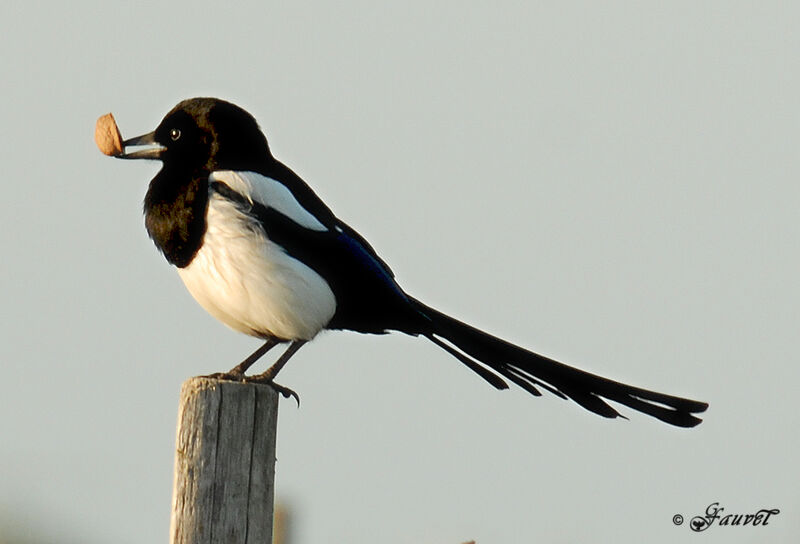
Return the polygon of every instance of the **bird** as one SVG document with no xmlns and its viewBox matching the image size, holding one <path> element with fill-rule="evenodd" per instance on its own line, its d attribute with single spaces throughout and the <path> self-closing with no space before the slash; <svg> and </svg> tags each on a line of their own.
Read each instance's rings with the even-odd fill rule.
<svg viewBox="0 0 800 544">
<path fill-rule="evenodd" d="M 392 270 L 365 238 L 336 215 L 298 174 L 274 157 L 256 118 L 241 107 L 219 98 L 200 97 L 183 100 L 170 110 L 153 132 L 125 140 L 117 158 L 157 160 L 163 164 L 147 188 L 143 204 L 145 228 L 158 250 L 177 271 L 189 292 L 206 311 L 233 330 L 261 339 L 261 346 L 230 371 L 216 374 L 220 378 L 270 384 L 285 396 L 299 398 L 295 392 L 274 382 L 279 371 L 301 347 L 325 330 L 342 330 L 368 334 L 397 332 L 426 339 L 448 353 L 496 389 L 509 389 L 508 381 L 535 396 L 542 396 L 542 389 L 606 418 L 627 418 L 608 402 L 616 403 L 678 427 L 694 427 L 702 421 L 696 414 L 706 411 L 709 404 L 632 386 L 581 370 L 516 345 L 434 309 L 402 290 Z M 272 348 L 280 344 L 288 347 L 264 373 L 246 375 L 251 366 Z"/>
</svg>

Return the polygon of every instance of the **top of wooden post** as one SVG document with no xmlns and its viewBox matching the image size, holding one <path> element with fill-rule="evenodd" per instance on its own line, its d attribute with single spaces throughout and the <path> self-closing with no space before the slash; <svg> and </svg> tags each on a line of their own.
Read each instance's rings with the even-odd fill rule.
<svg viewBox="0 0 800 544">
<path fill-rule="evenodd" d="M 176 445 L 175 472 L 171 526 L 171 543 L 176 544 L 242 544 L 271 542 L 273 519 L 275 444 L 277 420 L 278 393 L 268 385 L 234 382 L 196 376 L 184 382 L 181 392 Z"/>
</svg>

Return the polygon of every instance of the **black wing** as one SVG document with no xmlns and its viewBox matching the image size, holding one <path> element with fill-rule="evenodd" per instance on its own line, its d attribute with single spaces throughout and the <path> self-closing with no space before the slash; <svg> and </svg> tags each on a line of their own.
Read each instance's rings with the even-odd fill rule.
<svg viewBox="0 0 800 544">
<path fill-rule="evenodd" d="M 395 281 L 391 272 L 366 241 L 351 228 L 335 219 L 333 225 L 326 230 L 314 230 L 303 227 L 282 213 L 258 202 L 251 202 L 226 184 L 214 180 L 210 185 L 211 190 L 236 204 L 242 212 L 250 216 L 260 224 L 269 240 L 277 244 L 289 255 L 313 269 L 329 284 L 336 298 L 337 310 L 327 328 L 352 330 L 367 333 L 384 333 L 391 329 L 416 334 L 426 319 Z M 310 203 L 304 200 L 292 191 L 304 207 Z M 312 208 L 311 212 L 318 218 L 320 210 Z"/>
</svg>

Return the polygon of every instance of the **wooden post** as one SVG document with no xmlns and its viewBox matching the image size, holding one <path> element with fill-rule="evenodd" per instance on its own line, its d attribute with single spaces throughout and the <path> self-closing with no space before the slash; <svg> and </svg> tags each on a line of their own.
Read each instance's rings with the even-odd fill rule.
<svg viewBox="0 0 800 544">
<path fill-rule="evenodd" d="M 196 377 L 188 380 L 182 386 L 178 418 L 170 544 L 270 544 L 272 540 L 275 458 L 278 394 L 270 386 L 216 380 L 209 378 Z"/>
</svg>

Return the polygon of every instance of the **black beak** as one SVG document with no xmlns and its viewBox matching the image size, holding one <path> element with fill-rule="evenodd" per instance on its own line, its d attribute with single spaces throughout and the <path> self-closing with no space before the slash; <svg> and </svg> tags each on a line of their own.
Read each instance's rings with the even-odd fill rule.
<svg viewBox="0 0 800 544">
<path fill-rule="evenodd" d="M 158 144 L 155 139 L 155 132 L 151 132 L 143 135 L 126 140 L 122 144 L 125 151 L 130 146 L 152 146 L 148 148 L 128 153 L 124 151 L 116 157 L 126 159 L 138 159 L 161 160 L 163 152 L 167 149 Z"/>
</svg>

